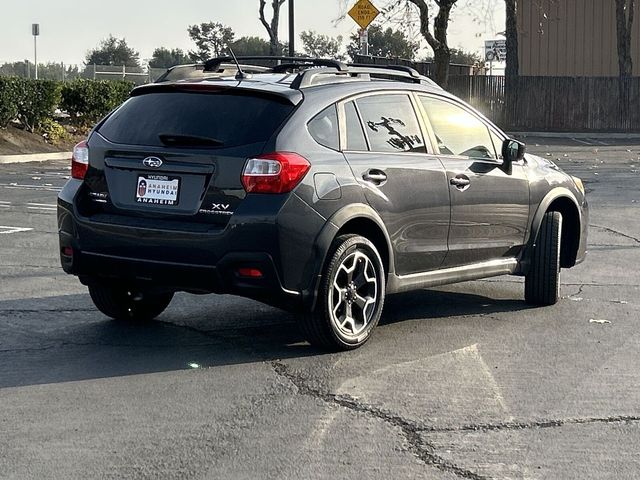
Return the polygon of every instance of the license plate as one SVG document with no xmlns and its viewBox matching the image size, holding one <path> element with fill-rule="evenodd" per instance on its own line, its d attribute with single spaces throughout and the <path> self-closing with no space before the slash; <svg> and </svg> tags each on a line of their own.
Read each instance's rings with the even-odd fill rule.
<svg viewBox="0 0 640 480">
<path fill-rule="evenodd" d="M 140 175 L 137 180 L 136 195 L 136 203 L 159 205 L 177 205 L 180 183 L 180 179 L 176 177 L 172 177 L 161 175 Z"/>
</svg>

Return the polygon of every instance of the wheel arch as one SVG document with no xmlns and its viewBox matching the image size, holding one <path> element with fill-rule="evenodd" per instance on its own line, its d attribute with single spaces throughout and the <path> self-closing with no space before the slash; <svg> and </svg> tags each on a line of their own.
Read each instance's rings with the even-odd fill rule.
<svg viewBox="0 0 640 480">
<path fill-rule="evenodd" d="M 317 237 L 315 242 L 316 256 L 316 273 L 307 304 L 312 308 L 315 304 L 320 283 L 320 277 L 328 260 L 329 250 L 333 242 L 338 236 L 351 233 L 363 236 L 373 243 L 380 254 L 387 278 L 395 272 L 394 259 L 390 238 L 382 220 L 371 206 L 361 203 L 355 203 L 346 206 L 334 213 L 327 221 L 325 226 Z"/>
<path fill-rule="evenodd" d="M 553 211 L 558 211 L 562 216 L 563 220 L 562 227 L 561 250 L 561 268 L 572 268 L 576 263 L 580 240 L 582 223 L 581 210 L 574 195 L 570 190 L 561 187 L 553 190 L 546 195 L 538 207 L 531 223 L 531 232 L 523 256 L 523 262 L 524 272 L 525 274 L 530 263 L 530 256 L 539 233 L 542 221 L 546 212 Z"/>
</svg>

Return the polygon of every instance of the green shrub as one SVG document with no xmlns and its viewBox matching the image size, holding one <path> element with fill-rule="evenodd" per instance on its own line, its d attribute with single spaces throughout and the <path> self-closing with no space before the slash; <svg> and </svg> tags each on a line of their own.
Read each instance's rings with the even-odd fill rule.
<svg viewBox="0 0 640 480">
<path fill-rule="evenodd" d="M 18 114 L 19 86 L 19 79 L 10 77 L 0 77 L 0 128 L 6 128 L 10 122 L 16 119 Z"/>
<path fill-rule="evenodd" d="M 47 80 L 30 80 L 18 79 L 19 96 L 17 104 L 17 118 L 25 127 L 28 131 L 33 132 L 40 127 L 44 120 L 52 118 L 55 110 L 60 103 L 61 99 L 61 85 L 59 82 Z"/>
<path fill-rule="evenodd" d="M 46 118 L 40 125 L 40 131 L 48 142 L 55 145 L 62 141 L 68 140 L 72 137 L 70 135 L 64 127 L 54 120 L 50 118 Z"/>
<path fill-rule="evenodd" d="M 69 114 L 72 124 L 79 127 L 86 127 L 91 126 L 127 99 L 134 85 L 133 82 L 78 79 L 64 84 L 62 91 L 62 100 L 60 108 Z"/>
</svg>

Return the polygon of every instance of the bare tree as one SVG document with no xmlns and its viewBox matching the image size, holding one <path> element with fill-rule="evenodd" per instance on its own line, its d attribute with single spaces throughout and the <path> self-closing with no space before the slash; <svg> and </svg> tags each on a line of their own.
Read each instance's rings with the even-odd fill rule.
<svg viewBox="0 0 640 480">
<path fill-rule="evenodd" d="M 259 0 L 260 2 L 259 13 L 261 22 L 267 31 L 270 41 L 270 55 L 280 55 L 282 47 L 278 38 L 278 32 L 280 16 L 280 9 L 286 0 L 272 0 L 271 4 L 273 11 L 273 15 L 270 21 L 267 21 L 265 14 L 265 9 L 267 0 Z"/>
<path fill-rule="evenodd" d="M 437 12 L 433 20 L 433 34 L 431 28 L 430 5 L 428 0 L 407 0 L 419 9 L 420 31 L 422 35 L 432 49 L 434 54 L 435 72 L 436 81 L 445 89 L 448 83 L 449 69 L 451 54 L 448 43 L 447 34 L 451 11 L 458 0 L 433 0 L 437 8 Z"/>
<path fill-rule="evenodd" d="M 505 32 L 506 40 L 506 62 L 505 77 L 510 78 L 516 78 L 519 74 L 518 40 L 517 17 L 517 0 L 505 0 L 506 12 L 506 28 Z"/>
<path fill-rule="evenodd" d="M 448 83 L 449 65 L 451 58 L 451 49 L 448 43 L 447 33 L 452 9 L 456 7 L 464 10 L 475 18 L 475 22 L 479 24 L 492 24 L 494 7 L 498 0 L 386 0 L 381 9 L 384 24 L 391 23 L 406 33 L 408 38 L 413 40 L 412 29 L 415 24 L 419 26 L 420 37 L 424 38 L 434 53 L 435 72 L 436 80 L 441 86 L 446 87 Z M 347 9 L 350 4 L 349 0 L 338 0 L 341 13 L 334 23 L 339 22 L 347 16 Z"/>
<path fill-rule="evenodd" d="M 634 15 L 635 0 L 615 0 L 617 32 L 617 45 L 618 55 L 619 73 L 620 77 L 628 77 L 632 76 L 633 65 L 631 53 L 631 40 Z"/>
</svg>

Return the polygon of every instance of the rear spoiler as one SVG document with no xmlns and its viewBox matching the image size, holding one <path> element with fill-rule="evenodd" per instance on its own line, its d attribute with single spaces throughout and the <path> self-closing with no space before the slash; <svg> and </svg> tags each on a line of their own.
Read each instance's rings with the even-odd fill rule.
<svg viewBox="0 0 640 480">
<path fill-rule="evenodd" d="M 272 84 L 264 84 L 260 82 L 247 81 L 241 82 L 234 80 L 202 80 L 204 81 L 185 82 L 187 81 L 146 84 L 135 88 L 131 92 L 130 97 L 135 97 L 151 93 L 172 93 L 179 92 L 202 93 L 223 93 L 234 95 L 250 95 L 268 97 L 297 106 L 303 100 L 303 95 L 299 90 L 295 90 L 285 87 L 274 89 Z"/>
</svg>

